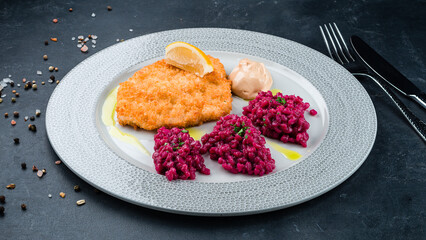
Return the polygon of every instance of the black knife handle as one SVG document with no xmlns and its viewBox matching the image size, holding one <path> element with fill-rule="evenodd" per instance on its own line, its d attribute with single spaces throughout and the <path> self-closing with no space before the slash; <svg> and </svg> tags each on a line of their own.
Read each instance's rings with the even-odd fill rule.
<svg viewBox="0 0 426 240">
<path fill-rule="evenodd" d="M 411 110 L 406 107 L 402 102 L 391 90 L 391 86 L 386 82 L 380 79 L 380 77 L 373 77 L 367 74 L 353 74 L 356 76 L 363 76 L 368 77 L 381 87 L 397 106 L 398 108 L 404 116 L 424 141 L 426 142 L 426 124 L 415 115 L 413 114 Z"/>
<path fill-rule="evenodd" d="M 426 109 L 426 94 L 424 93 L 419 93 L 421 94 L 413 95 L 409 95 L 409 97 L 411 97 L 413 99 Z"/>
</svg>

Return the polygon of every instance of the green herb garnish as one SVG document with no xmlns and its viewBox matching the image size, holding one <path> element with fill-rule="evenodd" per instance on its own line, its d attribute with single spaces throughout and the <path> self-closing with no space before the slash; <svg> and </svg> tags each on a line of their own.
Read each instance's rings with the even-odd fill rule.
<svg viewBox="0 0 426 240">
<path fill-rule="evenodd" d="M 189 132 L 185 129 L 184 129 L 180 132 L 187 133 Z"/>
<path fill-rule="evenodd" d="M 234 128 L 234 132 L 235 132 L 242 137 L 245 135 L 245 131 L 250 127 L 245 127 L 244 124 L 245 126 L 245 122 L 242 122 L 241 127 L 231 124 Z"/>
<path fill-rule="evenodd" d="M 276 101 L 284 105 L 286 103 L 285 99 L 281 97 L 277 97 Z"/>
</svg>

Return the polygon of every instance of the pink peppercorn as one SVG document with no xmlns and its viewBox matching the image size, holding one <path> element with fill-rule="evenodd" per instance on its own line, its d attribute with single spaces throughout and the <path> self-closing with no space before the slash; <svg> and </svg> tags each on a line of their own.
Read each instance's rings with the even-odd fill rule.
<svg viewBox="0 0 426 240">
<path fill-rule="evenodd" d="M 310 115 L 314 116 L 317 115 L 317 111 L 313 109 L 312 109 L 309 111 Z"/>
</svg>

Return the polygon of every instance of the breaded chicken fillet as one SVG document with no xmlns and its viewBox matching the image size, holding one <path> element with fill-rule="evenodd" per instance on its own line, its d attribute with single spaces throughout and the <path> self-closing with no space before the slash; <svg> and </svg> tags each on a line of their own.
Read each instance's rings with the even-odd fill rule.
<svg viewBox="0 0 426 240">
<path fill-rule="evenodd" d="M 208 121 L 218 120 L 222 116 L 229 114 L 232 109 L 231 81 L 226 78 L 226 73 L 223 66 L 218 59 L 208 56 L 212 62 L 214 71 L 201 77 L 168 64 L 163 60 L 158 61 L 137 71 L 133 76 L 126 81 L 120 84 L 117 95 L 117 102 L 116 109 L 118 121 L 121 125 L 128 125 L 141 128 L 148 130 L 153 130 L 164 126 L 168 128 L 175 127 L 187 127 L 199 125 Z"/>
</svg>

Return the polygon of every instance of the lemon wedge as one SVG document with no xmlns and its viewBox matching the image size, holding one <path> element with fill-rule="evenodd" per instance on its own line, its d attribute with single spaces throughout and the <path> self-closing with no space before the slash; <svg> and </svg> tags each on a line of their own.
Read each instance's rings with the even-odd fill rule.
<svg viewBox="0 0 426 240">
<path fill-rule="evenodd" d="M 208 56 L 202 51 L 198 48 L 190 44 L 183 42 L 178 41 L 170 44 L 166 47 L 166 58 L 165 56 L 166 63 L 195 74 L 201 77 L 205 76 L 204 75 L 213 71 L 213 66 Z"/>
</svg>

